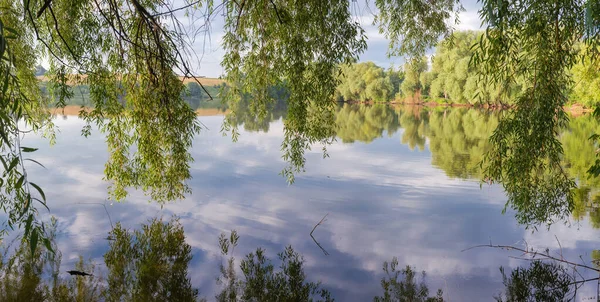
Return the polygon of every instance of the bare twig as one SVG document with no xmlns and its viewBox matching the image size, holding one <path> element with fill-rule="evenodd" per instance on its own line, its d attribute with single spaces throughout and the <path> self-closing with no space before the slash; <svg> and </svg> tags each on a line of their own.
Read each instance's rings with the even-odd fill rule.
<svg viewBox="0 0 600 302">
<path fill-rule="evenodd" d="M 562 246 L 556 235 L 555 234 L 555 238 L 559 246 L 560 250 L 560 255 L 561 259 L 564 259 L 563 254 Z"/>
<path fill-rule="evenodd" d="M 270 0 L 270 1 L 273 6 L 275 11 L 280 24 L 283 24 L 283 21 L 282 20 L 279 12 L 276 5 L 275 4 L 273 0 Z"/>
<path fill-rule="evenodd" d="M 45 1 L 43 5 L 38 11 L 36 15 L 36 18 L 39 18 L 45 10 L 46 9 L 47 9 L 50 4 L 52 0 L 45 0 Z M 28 7 L 27 9 L 29 9 Z"/>
<path fill-rule="evenodd" d="M 539 254 L 544 256 L 543 260 L 552 260 L 556 261 L 570 265 L 574 267 L 579 267 L 591 270 L 600 273 L 600 269 L 583 264 L 576 263 L 565 259 L 558 258 L 547 253 L 545 254 L 541 254 L 536 251 L 523 249 L 518 247 L 506 245 L 499 245 L 485 244 L 483 245 L 478 245 L 470 247 L 461 251 L 462 252 L 477 248 L 486 247 L 496 248 L 501 249 L 518 251 L 523 253 L 523 255 L 531 255 L 531 258 L 521 258 L 524 260 L 539 260 L 534 258 Z"/>
<path fill-rule="evenodd" d="M 315 238 L 313 235 L 313 233 L 317 227 L 323 223 L 328 215 L 328 214 L 329 213 L 325 214 L 321 220 L 315 225 L 310 233 L 310 236 L 317 245 L 324 253 L 325 255 L 329 255 L 329 254 L 320 244 Z"/>
<path fill-rule="evenodd" d="M 111 229 L 114 229 L 114 226 L 112 220 L 108 211 L 105 204 L 104 203 L 94 202 L 80 202 L 77 204 L 85 204 L 98 205 L 102 205 L 104 208 L 107 215 L 109 219 L 109 221 L 111 225 Z"/>
</svg>

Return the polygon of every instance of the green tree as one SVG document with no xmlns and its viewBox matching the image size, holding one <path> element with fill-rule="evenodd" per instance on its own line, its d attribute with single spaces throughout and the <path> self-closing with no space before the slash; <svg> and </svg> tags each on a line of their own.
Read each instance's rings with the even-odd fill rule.
<svg viewBox="0 0 600 302">
<path fill-rule="evenodd" d="M 404 97 L 412 98 L 418 100 L 420 99 L 421 95 L 422 86 L 421 81 L 421 74 L 425 72 L 428 68 L 426 56 L 408 61 L 404 66 L 404 71 L 405 77 L 400 87 L 400 89 Z"/>
<path fill-rule="evenodd" d="M 571 102 L 576 102 L 588 107 L 596 106 L 600 101 L 600 63 L 586 55 L 586 49 L 579 50 L 585 58 L 578 62 L 572 67 L 571 71 L 573 79 L 572 90 L 569 96 Z"/>
<path fill-rule="evenodd" d="M 399 76 L 396 72 L 392 71 L 387 72 L 382 68 L 371 62 L 357 63 L 341 66 L 341 77 L 339 85 L 337 86 L 336 93 L 340 95 L 342 99 L 349 101 L 367 101 L 386 102 L 391 100 L 397 92 L 397 86 L 393 84 L 400 81 Z"/>
<path fill-rule="evenodd" d="M 202 88 L 198 83 L 194 82 L 189 82 L 187 85 L 187 92 L 184 96 L 184 100 L 189 104 L 192 109 L 196 109 L 200 106 L 201 102 L 205 100 L 208 96 L 207 96 Z"/>
</svg>

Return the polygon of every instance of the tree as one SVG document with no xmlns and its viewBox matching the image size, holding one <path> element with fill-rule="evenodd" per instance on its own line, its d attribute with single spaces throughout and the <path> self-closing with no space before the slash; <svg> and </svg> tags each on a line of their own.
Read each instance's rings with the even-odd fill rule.
<svg viewBox="0 0 600 302">
<path fill-rule="evenodd" d="M 465 86 L 468 78 L 471 77 L 477 78 L 478 76 L 473 67 L 468 65 L 472 55 L 471 46 L 475 44 L 479 35 L 477 32 L 469 31 L 464 32 L 456 32 L 449 38 L 440 42 L 436 48 L 435 56 L 432 59 L 432 68 L 431 72 L 434 79 L 431 82 L 431 97 L 438 98 L 450 99 L 454 102 L 463 103 L 474 99 L 475 95 L 465 95 Z"/>
<path fill-rule="evenodd" d="M 187 92 L 184 97 L 184 98 L 193 110 L 199 107 L 201 102 L 205 99 L 206 94 L 202 88 L 198 83 L 194 82 L 189 82 L 187 85 Z"/>
<path fill-rule="evenodd" d="M 421 57 L 416 59 L 408 61 L 404 66 L 404 72 L 405 76 L 404 80 L 401 85 L 400 89 L 404 97 L 414 98 L 419 99 L 421 94 L 422 87 L 420 78 L 422 73 L 426 71 L 428 67 L 426 57 Z"/>
<path fill-rule="evenodd" d="M 590 58 L 586 55 L 587 49 L 582 49 L 581 52 L 585 59 L 575 64 L 571 70 L 573 79 L 572 91 L 569 95 L 572 101 L 577 102 L 588 107 L 595 106 L 600 102 L 600 63 L 597 61 Z"/>
<path fill-rule="evenodd" d="M 351 101 L 364 101 L 387 102 L 394 98 L 398 91 L 399 85 L 402 81 L 401 74 L 392 69 L 387 71 L 371 62 L 365 62 L 363 63 L 356 63 L 342 66 L 341 71 L 340 82 L 336 88 L 336 92 L 342 100 Z"/>
</svg>

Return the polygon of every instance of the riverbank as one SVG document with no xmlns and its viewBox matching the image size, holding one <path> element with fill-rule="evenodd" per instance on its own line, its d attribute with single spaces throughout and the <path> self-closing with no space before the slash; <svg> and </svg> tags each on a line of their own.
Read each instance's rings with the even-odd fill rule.
<svg viewBox="0 0 600 302">
<path fill-rule="evenodd" d="M 426 107 L 449 107 L 468 108 L 492 110 L 507 110 L 513 107 L 509 105 L 477 104 L 451 103 L 442 103 L 430 101 L 421 101 L 393 100 L 386 102 L 362 101 L 343 101 L 340 103 L 370 105 L 379 104 L 407 106 Z M 562 107 L 566 112 L 572 115 L 577 116 L 593 112 L 594 108 L 587 108 L 580 104 L 573 104 Z"/>
<path fill-rule="evenodd" d="M 369 105 L 380 104 L 395 106 L 420 107 L 431 108 L 440 107 L 463 108 L 467 108 L 491 110 L 505 110 L 511 108 L 507 106 L 503 107 L 497 106 L 498 107 L 486 106 L 476 106 L 469 104 L 454 104 L 450 103 L 442 104 L 434 102 L 404 102 L 400 101 L 380 102 L 371 102 L 345 101 L 340 103 Z M 49 108 L 50 113 L 55 115 L 72 116 L 77 116 L 81 110 L 89 112 L 93 108 L 72 105 L 68 105 L 63 108 Z M 593 112 L 593 109 L 584 107 L 584 106 L 577 104 L 566 106 L 563 109 L 572 116 L 579 116 Z M 222 109 L 214 108 L 200 108 L 195 111 L 198 116 L 206 116 L 227 115 L 231 111 L 228 109 L 224 111 Z"/>
<path fill-rule="evenodd" d="M 83 110 L 89 112 L 93 109 L 89 107 L 84 107 L 72 105 L 68 105 L 63 108 L 49 108 L 50 113 L 54 115 L 71 116 L 75 116 L 79 115 L 79 112 Z M 211 116 L 224 115 L 228 114 L 231 110 L 226 110 L 224 111 L 220 109 L 216 108 L 200 108 L 195 111 L 198 116 Z"/>
</svg>

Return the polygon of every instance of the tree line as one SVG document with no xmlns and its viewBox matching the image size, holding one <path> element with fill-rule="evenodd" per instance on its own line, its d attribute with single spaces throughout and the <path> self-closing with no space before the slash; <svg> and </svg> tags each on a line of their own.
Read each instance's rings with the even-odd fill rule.
<svg viewBox="0 0 600 302">
<path fill-rule="evenodd" d="M 339 78 L 340 82 L 336 90 L 336 99 L 340 101 L 363 101 L 386 102 L 394 101 L 440 103 L 501 106 L 512 105 L 525 86 L 525 80 L 517 75 L 513 84 L 503 87 L 483 84 L 481 76 L 482 70 L 471 61 L 475 52 L 474 45 L 482 39 L 483 31 L 456 31 L 449 37 L 439 42 L 431 59 L 426 56 L 410 59 L 400 68 L 385 69 L 372 62 L 355 63 L 342 66 Z M 600 62 L 590 60 L 586 55 L 587 49 L 583 44 L 576 44 L 573 51 L 580 52 L 585 59 L 578 61 L 569 71 L 573 81 L 568 85 L 568 104 L 580 104 L 588 108 L 600 101 Z M 509 96 L 504 99 L 501 94 Z"/>
</svg>

